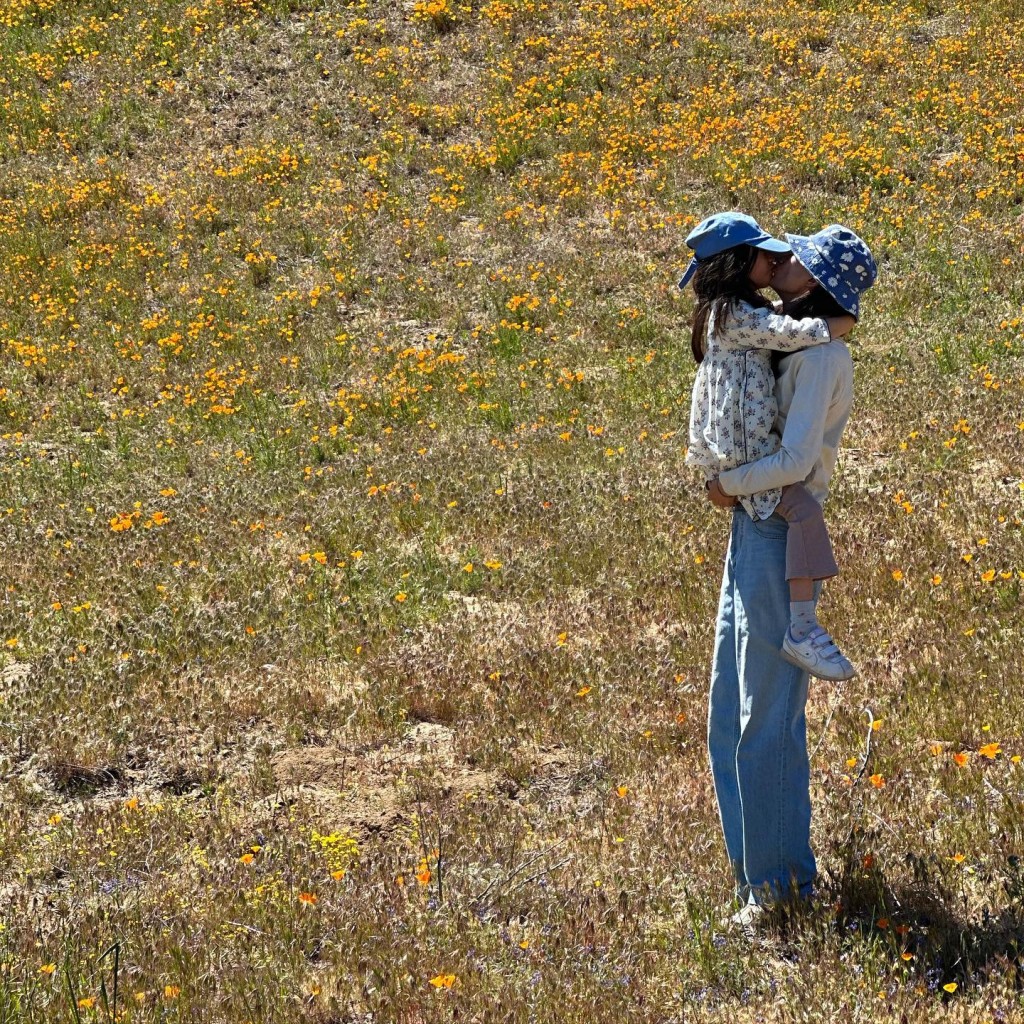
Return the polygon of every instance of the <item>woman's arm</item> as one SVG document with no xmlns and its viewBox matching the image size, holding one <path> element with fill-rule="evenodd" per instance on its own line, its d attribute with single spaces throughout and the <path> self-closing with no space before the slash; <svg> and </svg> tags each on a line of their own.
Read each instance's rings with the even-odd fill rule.
<svg viewBox="0 0 1024 1024">
<path fill-rule="evenodd" d="M 718 479 L 722 492 L 729 495 L 746 495 L 806 480 L 819 460 L 823 449 L 825 428 L 838 381 L 834 361 L 824 357 L 827 353 L 814 350 L 801 360 L 779 450 L 771 455 L 723 472 Z"/>
</svg>

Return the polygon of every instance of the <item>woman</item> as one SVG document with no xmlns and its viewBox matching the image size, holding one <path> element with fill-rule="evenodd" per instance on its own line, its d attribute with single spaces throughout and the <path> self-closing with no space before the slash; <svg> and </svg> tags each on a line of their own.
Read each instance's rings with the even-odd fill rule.
<svg viewBox="0 0 1024 1024">
<path fill-rule="evenodd" d="M 749 931 L 774 901 L 811 895 L 817 871 L 810 840 L 811 811 L 805 713 L 809 676 L 783 658 L 780 650 L 789 622 L 789 593 L 786 580 L 786 521 L 777 514 L 756 522 L 737 504 L 736 497 L 802 481 L 819 503 L 824 502 L 852 402 L 853 363 L 844 341 L 835 340 L 785 356 L 779 364 L 776 389 L 781 445 L 776 453 L 724 472 L 709 486 L 709 498 L 720 507 L 735 507 L 718 613 L 709 705 L 709 753 L 722 826 L 742 908 L 731 920 Z M 865 243 L 849 229 L 834 224 L 808 237 L 786 235 L 794 253 L 777 266 L 770 286 L 781 296 L 784 311 L 801 316 L 826 315 L 836 306 L 857 317 L 859 295 L 874 282 L 877 270 Z"/>
</svg>

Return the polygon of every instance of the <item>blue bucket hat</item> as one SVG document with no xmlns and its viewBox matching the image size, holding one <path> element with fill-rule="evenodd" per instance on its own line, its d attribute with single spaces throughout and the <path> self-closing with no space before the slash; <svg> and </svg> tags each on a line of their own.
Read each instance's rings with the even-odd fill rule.
<svg viewBox="0 0 1024 1024">
<path fill-rule="evenodd" d="M 877 266 L 866 244 L 856 233 L 843 225 L 830 225 L 810 236 L 789 235 L 785 236 L 798 260 L 841 307 L 855 318 L 859 318 L 859 296 L 877 280 Z"/>
<path fill-rule="evenodd" d="M 686 239 L 686 245 L 694 251 L 694 255 L 678 285 L 682 289 L 687 284 L 701 261 L 733 247 L 747 245 L 778 254 L 790 253 L 790 246 L 765 232 L 751 216 L 735 211 L 728 211 L 715 214 L 705 219 L 693 229 Z"/>
</svg>

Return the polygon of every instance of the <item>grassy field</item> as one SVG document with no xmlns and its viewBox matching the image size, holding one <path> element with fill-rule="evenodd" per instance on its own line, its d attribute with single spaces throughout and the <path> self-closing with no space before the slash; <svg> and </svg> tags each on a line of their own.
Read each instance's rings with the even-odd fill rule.
<svg viewBox="0 0 1024 1024">
<path fill-rule="evenodd" d="M 1024 387 L 1024 71 L 1016 0 L 783 0 L 429 1 L 391 5 L 350 0 L 6 0 L 0 8 L 0 808 L 0 1022 L 559 1022 L 1023 1021 L 1024 767 L 1022 643 Z M 745 209 L 777 233 L 843 221 L 868 239 L 881 270 L 853 339 L 857 400 L 827 512 L 844 575 L 827 587 L 821 612 L 862 672 L 843 689 L 814 683 L 808 710 L 821 904 L 768 950 L 719 933 L 731 892 L 705 751 L 706 683 L 727 523 L 683 464 L 692 364 L 688 351 L 689 298 L 674 288 L 690 227 L 718 208 Z"/>
</svg>

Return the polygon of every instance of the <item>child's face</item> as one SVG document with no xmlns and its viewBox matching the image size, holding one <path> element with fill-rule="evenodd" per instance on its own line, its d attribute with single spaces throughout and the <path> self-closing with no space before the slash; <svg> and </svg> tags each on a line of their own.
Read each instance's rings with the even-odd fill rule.
<svg viewBox="0 0 1024 1024">
<path fill-rule="evenodd" d="M 749 279 L 752 285 L 758 289 L 766 287 L 772 283 L 776 265 L 774 256 L 765 250 L 758 249 L 755 261 L 749 273 Z"/>
</svg>

